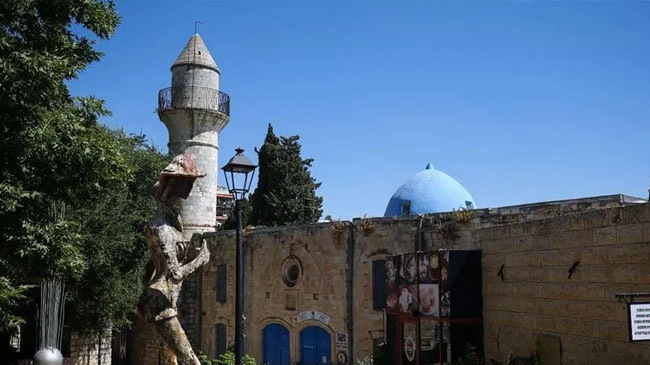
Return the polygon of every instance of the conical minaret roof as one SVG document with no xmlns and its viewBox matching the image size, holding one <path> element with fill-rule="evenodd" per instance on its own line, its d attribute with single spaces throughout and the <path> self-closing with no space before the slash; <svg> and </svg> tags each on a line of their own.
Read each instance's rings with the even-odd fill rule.
<svg viewBox="0 0 650 365">
<path fill-rule="evenodd" d="M 219 72 L 219 68 L 208 50 L 204 42 L 197 32 L 189 40 L 172 66 L 172 68 L 181 65 L 197 65 L 207 67 Z"/>
</svg>

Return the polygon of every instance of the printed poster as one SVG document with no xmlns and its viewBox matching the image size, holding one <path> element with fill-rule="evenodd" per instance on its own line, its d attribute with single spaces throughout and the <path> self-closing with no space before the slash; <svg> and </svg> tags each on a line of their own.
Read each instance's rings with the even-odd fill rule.
<svg viewBox="0 0 650 365">
<path fill-rule="evenodd" d="M 392 313 L 396 313 L 398 310 L 399 293 L 400 293 L 398 281 L 399 256 L 388 256 L 385 261 L 386 267 L 386 311 Z"/>
</svg>

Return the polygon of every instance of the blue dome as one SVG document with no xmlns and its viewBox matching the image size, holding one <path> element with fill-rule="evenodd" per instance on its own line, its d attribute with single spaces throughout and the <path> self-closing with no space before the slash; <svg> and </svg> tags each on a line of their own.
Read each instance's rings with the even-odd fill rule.
<svg viewBox="0 0 650 365">
<path fill-rule="evenodd" d="M 434 169 L 433 165 L 429 163 L 424 170 L 417 173 L 398 188 L 391 198 L 385 212 L 384 217 L 442 212 L 448 212 L 456 209 L 463 208 L 476 209 L 476 205 L 470 193 L 458 182 L 448 175 L 440 171 Z"/>
</svg>

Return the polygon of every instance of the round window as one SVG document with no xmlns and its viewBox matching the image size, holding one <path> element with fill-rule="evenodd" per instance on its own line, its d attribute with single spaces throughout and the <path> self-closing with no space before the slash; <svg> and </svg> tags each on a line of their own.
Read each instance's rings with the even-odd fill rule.
<svg viewBox="0 0 650 365">
<path fill-rule="evenodd" d="M 302 266 L 299 260 L 294 256 L 288 256 L 284 261 L 282 265 L 282 277 L 285 284 L 289 287 L 293 287 L 299 282 L 302 275 Z"/>
</svg>

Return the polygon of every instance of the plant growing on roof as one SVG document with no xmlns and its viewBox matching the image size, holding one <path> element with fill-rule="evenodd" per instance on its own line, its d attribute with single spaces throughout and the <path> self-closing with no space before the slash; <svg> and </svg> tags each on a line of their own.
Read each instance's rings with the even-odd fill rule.
<svg viewBox="0 0 650 365">
<path fill-rule="evenodd" d="M 358 226 L 359 226 L 366 236 L 370 234 L 374 231 L 375 225 L 372 221 L 371 218 L 364 214 L 362 218 L 361 218 Z"/>
</svg>

